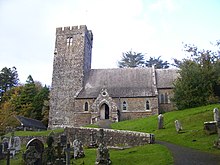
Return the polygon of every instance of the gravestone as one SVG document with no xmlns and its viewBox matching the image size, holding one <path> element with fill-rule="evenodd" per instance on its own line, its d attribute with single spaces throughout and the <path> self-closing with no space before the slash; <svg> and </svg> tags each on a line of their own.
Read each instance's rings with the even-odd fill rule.
<svg viewBox="0 0 220 165">
<path fill-rule="evenodd" d="M 164 127 L 164 118 L 162 114 L 161 114 L 159 115 L 158 116 L 158 129 L 163 129 Z"/>
<path fill-rule="evenodd" d="M 70 144 L 68 143 L 66 148 L 64 148 L 64 150 L 66 157 L 66 165 L 70 165 L 70 163 L 71 151 L 74 149 L 70 148 Z"/>
<path fill-rule="evenodd" d="M 1 141 L 0 143 L 0 160 L 4 158 L 3 147 L 3 145 Z"/>
<path fill-rule="evenodd" d="M 85 156 L 84 154 L 82 142 L 77 139 L 76 138 L 73 142 L 74 155 L 74 159 L 81 158 Z"/>
<path fill-rule="evenodd" d="M 213 109 L 214 121 L 218 122 L 216 121 L 219 121 L 219 112 L 218 108 L 215 108 Z"/>
<path fill-rule="evenodd" d="M 43 164 L 48 165 L 52 165 L 54 164 L 56 160 L 56 154 L 54 145 L 53 147 L 54 139 L 53 135 L 50 134 L 47 139 L 47 146 L 49 147 L 45 148 L 45 149 L 43 153 L 43 159 L 42 157 L 43 161 Z"/>
<path fill-rule="evenodd" d="M 180 122 L 178 121 L 180 120 L 175 120 L 175 127 L 178 134 L 182 129 L 182 126 Z"/>
<path fill-rule="evenodd" d="M 97 153 L 95 165 L 110 165 L 111 163 L 111 162 L 108 149 L 104 144 L 100 143 L 98 149 L 97 148 Z"/>
<path fill-rule="evenodd" d="M 217 132 L 217 125 L 216 121 L 210 121 L 208 122 L 204 122 L 204 128 L 205 132 L 207 135 L 216 134 Z"/>
<path fill-rule="evenodd" d="M 2 149 L 4 154 L 7 154 L 7 151 L 9 146 L 9 142 L 8 138 L 3 138 L 2 143 L 2 145 L 3 149 Z"/>
<path fill-rule="evenodd" d="M 44 147 L 43 142 L 38 139 L 34 138 L 32 139 L 27 143 L 26 148 L 27 149 L 25 153 L 24 152 L 23 157 L 24 161 L 28 164 L 37 165 L 42 165 L 42 155 L 44 151 Z"/>
<path fill-rule="evenodd" d="M 62 147 L 63 145 L 63 147 L 67 145 L 67 136 L 65 134 L 61 134 L 63 135 L 60 135 L 60 141 Z"/>
<path fill-rule="evenodd" d="M 54 164 L 59 165 L 61 165 L 66 164 L 63 153 L 62 154 L 63 149 L 60 142 L 59 142 L 56 147 L 57 153 L 56 163 Z"/>
<path fill-rule="evenodd" d="M 41 153 L 37 151 L 35 146 L 30 146 L 32 145 L 28 146 L 27 145 L 27 149 L 23 155 L 23 158 L 26 164 L 27 165 L 42 165 L 41 158 Z"/>
<path fill-rule="evenodd" d="M 21 142 L 20 137 L 16 137 L 18 136 L 14 137 L 14 146 L 13 147 L 15 148 L 15 152 L 18 153 L 21 149 Z"/>
<path fill-rule="evenodd" d="M 104 139 L 104 131 L 105 130 L 101 129 L 99 131 L 99 141 L 100 143 L 98 148 L 97 149 L 96 161 L 95 164 L 98 165 L 110 165 L 111 163 L 109 152 L 109 151 L 104 142 L 105 142 Z"/>
<path fill-rule="evenodd" d="M 97 146 L 97 144 L 95 140 L 93 131 L 91 131 L 90 136 L 90 142 L 88 147 L 91 148 L 96 148 Z"/>
</svg>

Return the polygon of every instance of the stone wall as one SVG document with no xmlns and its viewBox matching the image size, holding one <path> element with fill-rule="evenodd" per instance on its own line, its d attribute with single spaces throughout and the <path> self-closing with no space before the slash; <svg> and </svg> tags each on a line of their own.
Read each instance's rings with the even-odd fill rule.
<svg viewBox="0 0 220 165">
<path fill-rule="evenodd" d="M 131 131 L 117 130 L 108 129 L 104 129 L 104 139 L 103 139 L 107 146 L 124 146 L 122 147 L 131 146 L 137 146 L 152 143 L 154 142 L 154 135 L 149 133 L 144 133 Z M 84 145 L 85 146 L 89 146 L 91 138 L 91 135 L 93 132 L 94 138 L 99 144 L 100 139 L 99 137 L 99 133 L 100 129 L 94 128 L 87 128 L 75 127 L 73 128 L 66 128 L 65 131 L 69 141 L 72 142 L 76 138 L 81 140 Z"/>
</svg>

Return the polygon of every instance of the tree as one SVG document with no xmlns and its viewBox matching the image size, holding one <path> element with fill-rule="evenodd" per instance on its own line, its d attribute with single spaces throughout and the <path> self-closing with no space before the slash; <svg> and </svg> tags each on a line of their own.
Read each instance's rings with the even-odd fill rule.
<svg viewBox="0 0 220 165">
<path fill-rule="evenodd" d="M 118 66 L 121 68 L 130 68 L 139 67 L 143 66 L 144 62 L 144 56 L 143 54 L 130 51 L 129 52 L 123 53 L 121 61 L 118 62 Z"/>
<path fill-rule="evenodd" d="M 34 98 L 33 102 L 33 106 L 34 110 L 33 109 L 34 118 L 38 120 L 42 120 L 44 116 L 45 115 L 43 114 L 47 112 L 41 112 L 43 111 L 43 107 L 45 111 L 45 101 L 49 101 L 49 88 L 46 86 L 44 86 L 44 87 L 40 89 L 40 90 L 36 95 Z"/>
<path fill-rule="evenodd" d="M 10 68 L 4 67 L 0 72 L 0 96 L 1 98 L 2 94 L 8 90 L 9 90 L 13 87 L 18 85 L 19 79 L 18 80 L 18 75 L 17 71 L 15 67 Z"/>
<path fill-rule="evenodd" d="M 174 85 L 174 95 L 173 100 L 176 104 L 177 108 L 180 109 L 189 108 L 204 105 L 215 102 L 217 102 L 219 96 L 217 90 L 220 84 L 219 78 L 220 74 L 220 65 L 219 58 L 216 52 L 209 50 L 199 50 L 196 46 L 192 45 L 188 45 L 184 45 L 184 50 L 191 56 L 187 59 L 183 59 L 182 61 L 177 61 L 179 65 L 177 66 L 180 68 L 179 72 L 179 76 Z"/>
<path fill-rule="evenodd" d="M 24 86 L 22 91 L 21 92 L 19 100 L 20 102 L 20 106 L 19 108 L 20 114 L 26 117 L 34 118 L 35 114 L 33 113 L 34 109 L 33 104 L 34 98 L 37 94 L 37 92 L 34 81 L 31 75 L 29 75 L 26 81 L 26 84 Z"/>
<path fill-rule="evenodd" d="M 159 58 L 152 57 L 150 57 L 148 61 L 147 59 L 145 63 L 146 67 L 150 67 L 155 66 L 156 69 L 164 69 L 169 68 L 169 63 L 166 61 L 162 61 L 164 60 L 160 59 L 161 56 L 157 57 Z"/>
</svg>

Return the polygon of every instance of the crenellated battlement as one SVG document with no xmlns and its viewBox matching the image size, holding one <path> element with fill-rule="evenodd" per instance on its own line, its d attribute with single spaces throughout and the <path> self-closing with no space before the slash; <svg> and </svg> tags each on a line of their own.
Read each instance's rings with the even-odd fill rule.
<svg viewBox="0 0 220 165">
<path fill-rule="evenodd" d="M 73 33 L 75 33 L 87 31 L 87 26 L 85 25 L 81 25 L 79 26 L 72 26 L 62 27 L 56 28 L 56 35 L 60 35 L 59 34 L 61 35 L 71 33 L 75 32 Z"/>
</svg>

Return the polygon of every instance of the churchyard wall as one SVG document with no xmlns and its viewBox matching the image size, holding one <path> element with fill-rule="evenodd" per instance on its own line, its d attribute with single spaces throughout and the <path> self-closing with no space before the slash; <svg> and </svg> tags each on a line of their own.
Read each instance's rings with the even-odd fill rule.
<svg viewBox="0 0 220 165">
<path fill-rule="evenodd" d="M 107 146 L 122 146 L 126 147 L 127 146 L 137 146 L 146 144 L 155 142 L 154 141 L 154 136 L 153 134 L 137 132 L 132 131 L 116 130 L 108 129 L 104 129 L 104 138 L 102 139 Z M 80 140 L 81 140 L 84 145 L 85 146 L 89 146 L 89 145 L 91 141 L 91 136 L 93 136 L 94 140 L 97 141 L 98 144 L 100 141 L 99 133 L 100 129 L 96 128 L 84 128 L 80 127 L 80 128 L 75 127 L 73 128 L 66 128 L 65 131 L 69 141 L 72 142 L 76 138 Z"/>
</svg>

